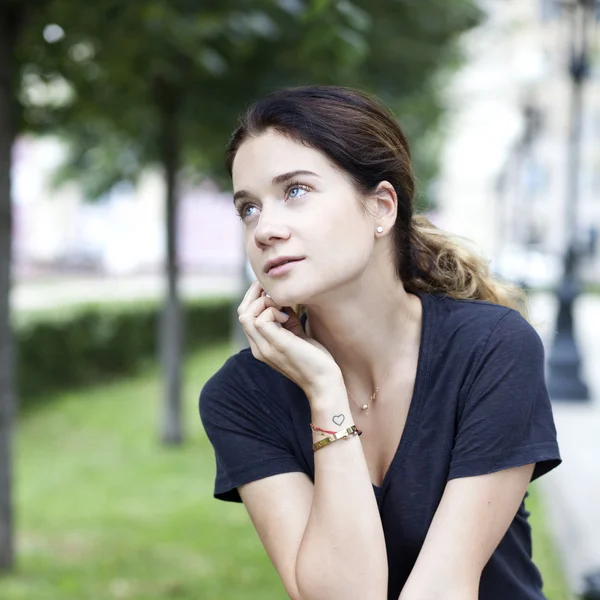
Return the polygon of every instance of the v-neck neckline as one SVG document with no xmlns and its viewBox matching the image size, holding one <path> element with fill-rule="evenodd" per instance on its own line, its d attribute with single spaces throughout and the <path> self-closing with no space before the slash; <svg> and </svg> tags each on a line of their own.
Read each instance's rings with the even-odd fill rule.
<svg viewBox="0 0 600 600">
<path fill-rule="evenodd" d="M 428 370 L 428 358 L 430 353 L 431 339 L 433 329 L 431 325 L 432 310 L 430 294 L 424 292 L 411 292 L 420 297 L 422 308 L 421 335 L 418 354 L 416 378 L 404 428 L 394 455 L 380 486 L 371 482 L 376 497 L 380 502 L 388 487 L 393 476 L 403 463 L 413 441 L 418 424 L 425 390 Z M 304 330 L 307 316 L 305 312 L 300 319 Z"/>
<path fill-rule="evenodd" d="M 380 486 L 372 483 L 373 489 L 378 500 L 382 498 L 389 486 L 393 476 L 403 463 L 412 443 L 419 421 L 427 376 L 427 365 L 430 352 L 430 339 L 432 330 L 430 322 L 430 299 L 429 294 L 422 292 L 414 292 L 421 299 L 422 309 L 421 335 L 419 349 L 415 382 L 405 424 L 396 450 Z"/>
</svg>

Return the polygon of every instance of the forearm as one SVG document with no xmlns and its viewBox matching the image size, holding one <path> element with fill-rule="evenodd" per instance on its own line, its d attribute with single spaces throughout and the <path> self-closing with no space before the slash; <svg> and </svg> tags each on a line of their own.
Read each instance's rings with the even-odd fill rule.
<svg viewBox="0 0 600 600">
<path fill-rule="evenodd" d="M 388 569 L 385 542 L 379 513 L 369 473 L 359 437 L 355 436 L 348 439 L 334 442 L 315 452 L 315 476 L 313 501 L 308 522 L 298 553 L 296 565 L 296 576 L 301 598 L 305 600 L 369 599 L 382 600 L 387 597 Z M 336 390 L 312 404 L 312 421 L 320 428 L 337 430 L 352 426 L 353 422 L 345 390 Z M 332 421 L 333 415 L 344 415 L 343 425 L 336 427 Z M 320 441 L 323 437 L 313 433 L 313 442 Z"/>
</svg>

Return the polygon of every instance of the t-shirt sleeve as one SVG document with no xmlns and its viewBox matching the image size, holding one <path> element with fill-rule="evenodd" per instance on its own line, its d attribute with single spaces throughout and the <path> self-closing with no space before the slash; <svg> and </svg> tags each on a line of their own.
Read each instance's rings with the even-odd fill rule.
<svg viewBox="0 0 600 600">
<path fill-rule="evenodd" d="M 496 323 L 476 360 L 472 375 L 466 382 L 463 407 L 458 422 L 448 479 L 484 474 L 532 463 L 536 464 L 532 478 L 534 480 L 559 465 L 561 461 L 552 411 L 544 376 L 545 370 L 544 350 L 540 337 L 532 326 L 515 310 L 509 310 Z"/>
<path fill-rule="evenodd" d="M 256 380 L 265 374 L 260 367 L 253 376 L 248 360 L 240 360 L 237 354 L 228 360 L 225 364 L 202 388 L 199 401 L 199 410 L 202 423 L 214 451 L 216 466 L 214 498 L 227 501 L 242 502 L 237 487 L 250 482 L 281 473 L 305 471 L 291 449 L 288 436 L 292 434 L 268 408 L 266 395 L 257 384 Z"/>
</svg>

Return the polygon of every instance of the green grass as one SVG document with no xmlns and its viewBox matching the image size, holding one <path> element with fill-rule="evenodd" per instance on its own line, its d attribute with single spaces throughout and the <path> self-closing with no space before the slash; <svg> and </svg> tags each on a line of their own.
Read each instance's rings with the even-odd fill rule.
<svg viewBox="0 0 600 600">
<path fill-rule="evenodd" d="M 549 532 L 544 511 L 543 499 L 540 488 L 535 483 L 531 485 L 526 503 L 527 510 L 531 512 L 530 522 L 533 532 L 533 555 L 534 561 L 542 573 L 544 584 L 544 591 L 549 600 L 571 600 L 572 596 L 568 591 L 563 571 L 560 565 L 560 561 Z"/>
<path fill-rule="evenodd" d="M 230 505 L 212 500 L 214 460 L 197 414 L 197 395 L 205 380 L 221 365 L 229 350 L 225 346 L 193 356 L 186 365 L 185 414 L 188 443 L 180 448 L 164 449 L 157 442 L 158 399 L 162 393 L 157 372 L 150 372 L 137 378 L 62 395 L 45 407 L 41 406 L 20 421 L 16 447 L 16 499 L 18 526 L 18 573 L 0 581 L 1 600 L 93 600 L 116 599 L 155 600 L 278 599 L 286 597 L 242 505 Z"/>
<path fill-rule="evenodd" d="M 15 467 L 18 564 L 16 573 L 0 580 L 0 599 L 7 600 L 278 600 L 287 597 L 242 506 L 212 500 L 214 459 L 197 414 L 197 395 L 205 380 L 220 366 L 230 351 L 225 345 L 192 356 L 186 364 L 185 421 L 189 440 L 183 447 L 166 449 L 156 441 L 161 389 L 158 373 L 153 370 L 129 380 L 64 394 L 21 417 L 16 438 Z M 546 580 L 550 600 L 565 600 L 555 558 L 548 544 L 536 493 L 528 504 L 536 523 L 536 557 Z"/>
</svg>

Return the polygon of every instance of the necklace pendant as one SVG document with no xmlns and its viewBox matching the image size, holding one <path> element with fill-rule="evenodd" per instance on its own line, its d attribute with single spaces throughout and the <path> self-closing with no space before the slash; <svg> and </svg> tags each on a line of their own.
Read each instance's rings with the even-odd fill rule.
<svg viewBox="0 0 600 600">
<path fill-rule="evenodd" d="M 369 405 L 365 404 L 361 406 L 361 410 L 368 410 L 368 406 Z"/>
</svg>

